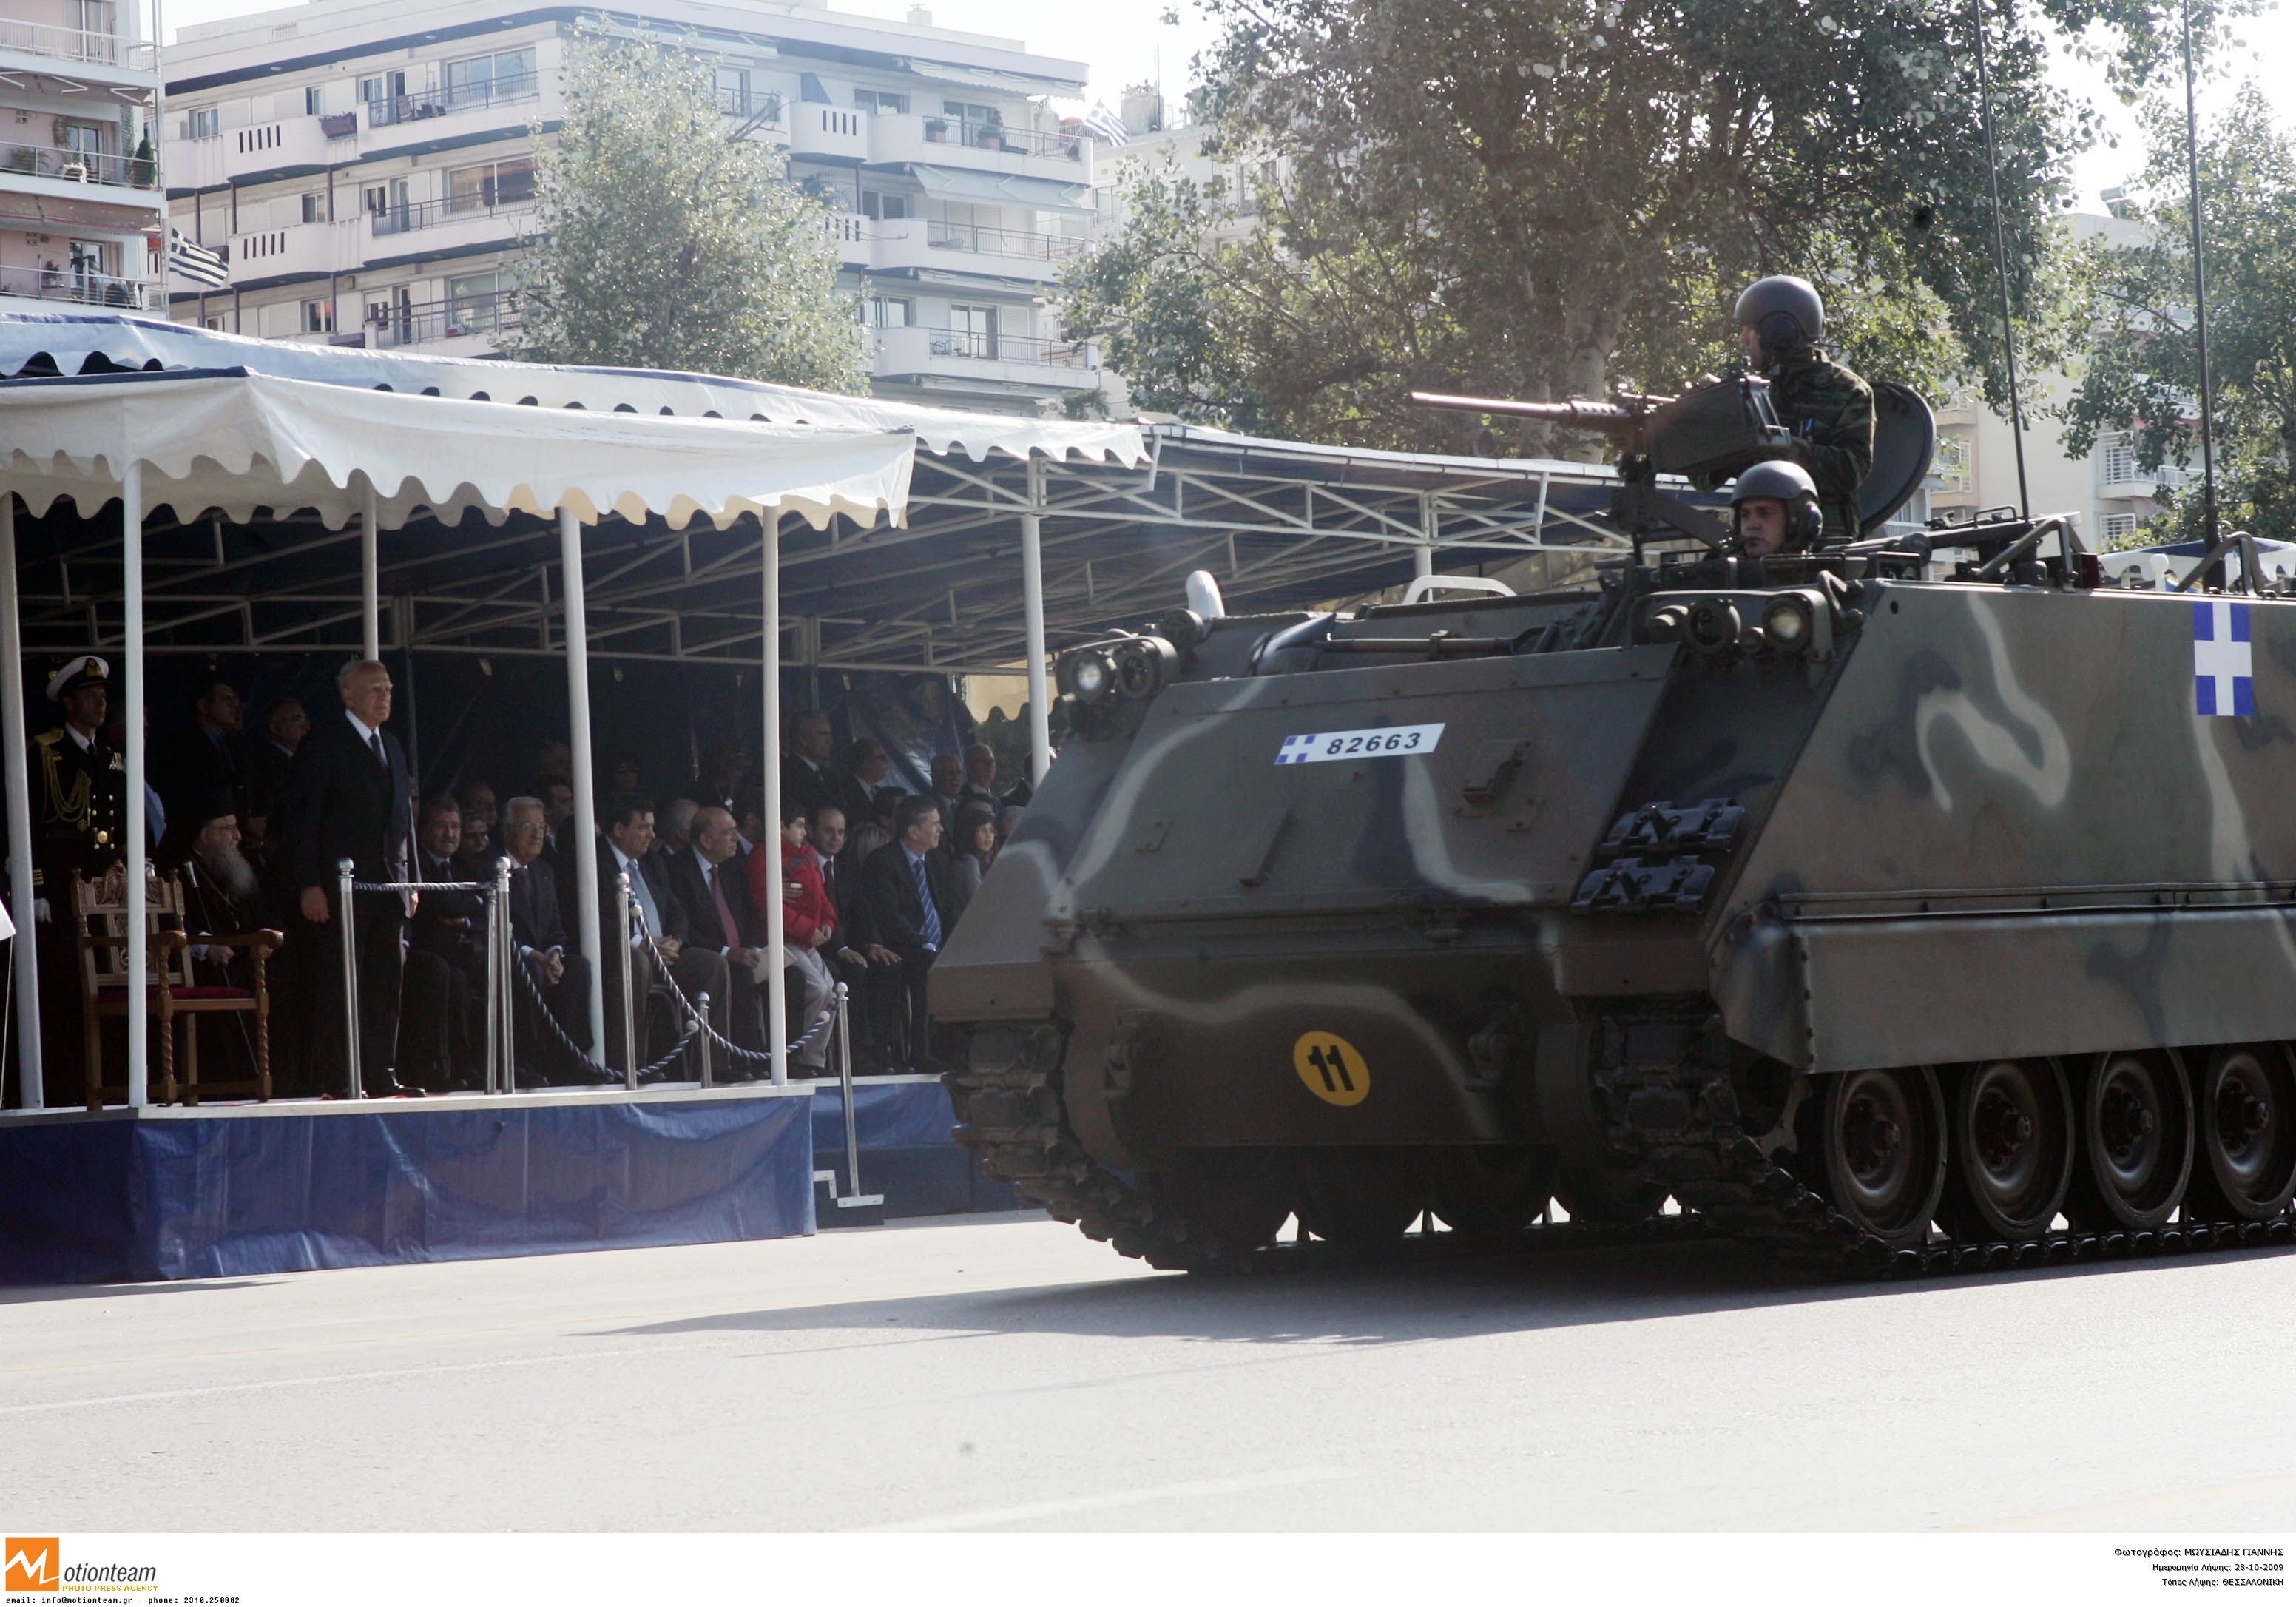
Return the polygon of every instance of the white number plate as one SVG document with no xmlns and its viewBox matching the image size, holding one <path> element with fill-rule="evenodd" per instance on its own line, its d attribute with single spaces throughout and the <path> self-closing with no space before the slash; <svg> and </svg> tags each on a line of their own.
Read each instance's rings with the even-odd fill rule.
<svg viewBox="0 0 2296 1607">
<path fill-rule="evenodd" d="M 1414 726 L 1292 735 L 1284 739 L 1274 762 L 1283 765 L 1377 758 L 1398 757 L 1431 752 L 1436 747 L 1446 726 L 1441 723 Z"/>
</svg>

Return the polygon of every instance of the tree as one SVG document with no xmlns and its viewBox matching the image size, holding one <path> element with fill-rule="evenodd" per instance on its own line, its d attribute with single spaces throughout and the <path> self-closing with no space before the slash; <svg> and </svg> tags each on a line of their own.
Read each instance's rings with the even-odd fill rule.
<svg viewBox="0 0 2296 1607">
<path fill-rule="evenodd" d="M 2209 339 L 2221 528 L 2296 541 L 2296 142 L 2276 126 L 2264 95 L 2251 84 L 2239 92 L 2229 114 L 2204 135 L 2200 151 L 2209 299 Z M 2136 243 L 2095 242 L 2082 255 L 2078 275 L 2080 316 L 2092 335 L 2077 388 L 2062 413 L 2068 449 L 2085 455 L 2104 431 L 2128 431 L 2136 464 L 2151 472 L 2174 463 L 2197 473 L 2202 464 L 2197 433 L 2198 363 L 2185 124 L 2181 97 L 2148 105 L 2145 122 L 2149 159 L 2129 212 L 2146 230 Z M 2147 537 L 2198 538 L 2202 533 L 2202 499 L 2195 484 L 2170 497 Z"/>
<path fill-rule="evenodd" d="M 784 157 L 719 111 L 708 58 L 694 53 L 594 34 L 576 41 L 564 76 L 564 118 L 554 146 L 536 139 L 537 217 L 521 294 L 522 328 L 512 349 L 522 359 L 698 371 L 856 393 L 867 382 L 867 345 L 855 299 L 835 289 L 840 263 L 824 206 L 790 184 Z"/>
<path fill-rule="evenodd" d="M 1729 307 L 1738 288 L 1766 272 L 1802 272 L 1828 287 L 1840 348 L 1857 365 L 1930 389 L 1972 370 L 1995 403 L 2006 397 L 1969 6 L 1959 0 L 1749 6 L 1720 0 L 1206 0 L 1229 26 L 1205 96 L 1225 151 L 1281 153 L 1288 171 L 1258 199 L 1267 227 L 1219 245 L 1204 230 L 1212 207 L 1168 174 L 1142 181 L 1125 225 L 1068 279 L 1062 311 L 1071 337 L 1094 333 L 1148 406 L 1258 428 L 1398 446 L 1464 446 L 1477 425 L 1410 407 L 1410 389 L 1465 389 L 1543 399 L 1613 388 L 1669 390 L 1733 361 Z M 2028 349 L 2053 304 L 2050 272 L 2066 153 L 2091 134 L 2093 114 L 2046 84 L 2047 49 L 2062 30 L 2103 22 L 2139 72 L 2158 57 L 2145 0 L 1985 0 L 2007 258 Z"/>
</svg>

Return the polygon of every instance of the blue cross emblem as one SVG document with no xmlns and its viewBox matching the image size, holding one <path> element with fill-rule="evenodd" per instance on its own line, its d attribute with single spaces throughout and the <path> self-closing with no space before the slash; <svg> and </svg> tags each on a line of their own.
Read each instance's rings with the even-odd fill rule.
<svg viewBox="0 0 2296 1607">
<path fill-rule="evenodd" d="M 2220 601 L 2196 601 L 2194 604 L 2194 654 L 2197 714 L 2203 717 L 2255 715 L 2250 604 Z"/>
<path fill-rule="evenodd" d="M 1287 736 L 1282 744 L 1275 762 L 1280 765 L 1307 762 L 1318 738 L 1316 734 Z"/>
</svg>

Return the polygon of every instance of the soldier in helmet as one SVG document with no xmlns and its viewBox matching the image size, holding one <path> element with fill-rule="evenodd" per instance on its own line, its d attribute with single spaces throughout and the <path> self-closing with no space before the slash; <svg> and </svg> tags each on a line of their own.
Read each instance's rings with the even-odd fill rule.
<svg viewBox="0 0 2296 1607">
<path fill-rule="evenodd" d="M 62 873 L 91 873 L 107 867 L 124 852 L 126 778 L 123 757 L 111 750 L 102 735 L 109 709 L 109 665 L 93 653 L 79 656 L 58 669 L 46 685 L 47 696 L 60 706 L 63 723 L 33 739 L 29 770 L 33 792 L 36 866 L 44 873 L 44 896 L 53 899 L 62 897 Z"/>
<path fill-rule="evenodd" d="M 1742 291 L 1734 311 L 1742 352 L 1769 382 L 1775 413 L 1792 439 L 1779 455 L 1808 471 L 1823 512 L 1825 541 L 1851 541 L 1861 532 L 1857 491 L 1872 464 L 1875 413 L 1872 389 L 1857 374 L 1829 358 L 1818 345 L 1825 329 L 1822 300 L 1806 279 L 1780 275 L 1761 279 Z"/>
<path fill-rule="evenodd" d="M 1781 553 L 1807 551 L 1824 528 L 1816 488 L 1809 473 L 1792 461 L 1773 460 L 1753 465 L 1738 475 L 1732 493 L 1733 530 L 1739 550 L 1749 557 L 1765 557 Z"/>
</svg>

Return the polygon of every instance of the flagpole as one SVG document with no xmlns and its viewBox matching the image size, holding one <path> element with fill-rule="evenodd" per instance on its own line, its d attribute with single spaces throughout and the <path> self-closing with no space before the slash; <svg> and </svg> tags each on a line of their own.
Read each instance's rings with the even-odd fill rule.
<svg viewBox="0 0 2296 1607">
<path fill-rule="evenodd" d="M 2212 392 L 2207 340 L 2208 328 L 2202 179 L 2198 152 L 2196 95 L 2189 0 L 2185 0 L 2183 8 L 2183 54 L 2186 92 L 2189 179 L 2195 306 L 2196 351 L 2200 399 L 2200 427 L 2203 462 L 2203 551 L 2212 551 L 2218 539 L 2218 514 L 2213 464 Z"/>
<path fill-rule="evenodd" d="M 160 217 L 160 313 L 165 316 L 170 310 L 169 278 L 174 256 L 172 213 L 167 189 L 165 154 L 167 142 L 164 130 L 165 86 L 162 45 L 162 0 L 152 0 L 152 45 L 154 78 L 152 136 L 154 181 L 157 192 Z"/>
</svg>

